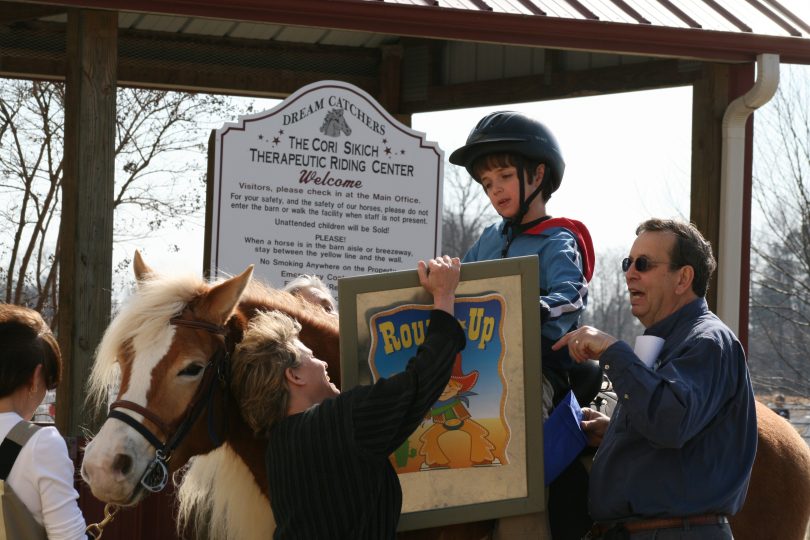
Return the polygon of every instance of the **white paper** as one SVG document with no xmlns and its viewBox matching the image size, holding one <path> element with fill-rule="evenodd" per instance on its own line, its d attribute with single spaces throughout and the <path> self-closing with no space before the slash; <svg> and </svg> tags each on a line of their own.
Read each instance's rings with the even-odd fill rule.
<svg viewBox="0 0 810 540">
<path fill-rule="evenodd" d="M 652 368 L 663 346 L 665 340 L 659 337 L 650 335 L 642 335 L 636 337 L 634 352 L 648 368 Z"/>
</svg>

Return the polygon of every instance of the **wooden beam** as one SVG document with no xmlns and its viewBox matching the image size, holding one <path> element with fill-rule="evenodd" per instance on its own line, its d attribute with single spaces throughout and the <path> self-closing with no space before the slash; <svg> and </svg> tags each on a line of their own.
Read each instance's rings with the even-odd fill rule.
<svg viewBox="0 0 810 540">
<path fill-rule="evenodd" d="M 60 231 L 61 249 L 59 294 L 58 335 L 65 362 L 63 381 L 58 390 L 57 426 L 64 435 L 80 436 L 82 427 L 95 428 L 84 406 L 84 393 L 94 354 L 109 321 L 111 308 L 115 123 L 116 115 L 117 12 L 70 10 L 68 16 L 68 67 L 66 75 L 64 178 L 62 189 L 62 211 Z"/>
<path fill-rule="evenodd" d="M 494 103 L 514 103 L 557 99 L 689 85 L 700 76 L 699 64 L 672 60 L 664 60 L 643 64 L 636 64 L 592 69 L 581 71 L 557 72 L 529 76 L 429 87 L 427 100 L 402 103 L 403 112 L 414 114 L 423 112 L 485 106 Z"/>
<path fill-rule="evenodd" d="M 305 72 L 286 70 L 248 69 L 231 70 L 223 68 L 196 66 L 188 69 L 168 68 L 154 69 L 146 63 L 138 65 L 123 60 L 119 65 L 119 86 L 162 89 L 166 90 L 213 93 L 263 97 L 284 98 L 307 84 L 327 79 L 338 79 L 354 85 L 373 95 L 378 92 L 378 81 L 376 77 L 341 76 L 322 72 Z"/>
<path fill-rule="evenodd" d="M 378 73 L 381 61 L 381 51 L 375 48 L 326 46 L 186 35 L 126 30 L 119 33 L 118 85 L 189 91 L 273 97 L 285 97 L 306 84 L 326 79 L 336 79 L 351 83 L 374 95 L 379 92 L 380 84 Z M 0 34 L 0 76 L 57 80 L 63 80 L 66 68 L 63 24 L 37 23 L 18 27 L 7 27 Z"/>
<path fill-rule="evenodd" d="M 127 30 L 121 32 L 119 38 L 119 81 L 121 85 L 226 93 L 236 93 L 274 97 L 285 97 L 306 84 L 326 79 L 336 79 L 351 83 L 376 96 L 379 90 L 378 74 L 382 53 L 376 48 L 336 46 L 204 36 L 175 35 L 167 42 L 165 33 Z"/>
<path fill-rule="evenodd" d="M 27 3 L 11 2 L 2 1 L 0 4 L 0 24 L 5 24 L 16 23 L 24 21 L 30 21 L 45 17 L 62 14 L 66 12 L 68 8 L 61 6 L 40 5 Z"/>
<path fill-rule="evenodd" d="M 708 64 L 703 68 L 701 76 L 693 86 L 691 185 L 690 219 L 712 245 L 715 259 L 718 255 L 719 231 L 719 215 L 721 188 L 722 119 L 729 102 L 729 65 Z M 710 309 L 715 310 L 717 303 L 717 272 L 715 272 L 710 281 L 707 299 Z"/>
<path fill-rule="evenodd" d="M 407 114 L 401 114 L 401 99 L 402 65 L 403 47 L 400 45 L 386 45 L 382 47 L 382 60 L 379 72 L 380 90 L 377 99 L 382 106 L 399 121 L 404 124 L 410 126 L 411 124 L 411 115 Z"/>
</svg>

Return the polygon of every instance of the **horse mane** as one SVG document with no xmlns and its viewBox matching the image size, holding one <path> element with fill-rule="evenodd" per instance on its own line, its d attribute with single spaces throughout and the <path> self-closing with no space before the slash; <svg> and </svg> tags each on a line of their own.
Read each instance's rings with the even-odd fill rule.
<svg viewBox="0 0 810 540">
<path fill-rule="evenodd" d="M 189 466 L 182 471 L 182 476 L 175 478 L 177 501 L 177 526 L 178 536 L 183 537 L 183 533 L 205 531 L 205 537 L 209 540 L 226 540 L 230 538 L 237 538 L 246 540 L 272 538 L 275 522 L 267 499 L 257 486 L 249 469 L 227 443 L 207 454 L 196 456 L 191 460 Z M 250 515 L 250 519 L 243 518 Z"/>
<path fill-rule="evenodd" d="M 160 337 L 167 335 L 169 319 L 181 313 L 185 306 L 212 287 L 194 275 L 164 276 L 149 274 L 146 279 L 139 282 L 137 288 L 122 305 L 120 310 L 108 327 L 96 351 L 94 363 L 89 377 L 87 403 L 97 410 L 106 404 L 110 388 L 120 382 L 119 354 L 122 347 L 136 347 L 140 344 L 146 345 Z"/>
</svg>

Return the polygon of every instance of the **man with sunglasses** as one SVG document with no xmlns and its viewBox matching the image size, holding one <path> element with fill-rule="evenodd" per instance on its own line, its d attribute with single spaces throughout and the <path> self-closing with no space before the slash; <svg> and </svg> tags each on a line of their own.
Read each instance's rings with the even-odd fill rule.
<svg viewBox="0 0 810 540">
<path fill-rule="evenodd" d="M 648 368 L 626 343 L 592 327 L 582 327 L 564 336 L 554 347 L 568 346 L 571 357 L 578 363 L 595 357 L 613 382 L 619 402 L 611 418 L 585 408 L 582 426 L 592 445 L 599 446 L 590 476 L 589 509 L 596 524 L 588 538 L 671 539 L 732 539 L 727 517 L 739 511 L 744 501 L 757 444 L 755 404 L 743 348 L 730 329 L 708 309 L 705 297 L 710 277 L 716 265 L 710 245 L 693 225 L 673 220 L 650 219 L 640 225 L 629 257 L 623 261 L 632 312 L 646 328 L 645 334 L 664 338 L 664 344 L 652 367 Z"/>
</svg>

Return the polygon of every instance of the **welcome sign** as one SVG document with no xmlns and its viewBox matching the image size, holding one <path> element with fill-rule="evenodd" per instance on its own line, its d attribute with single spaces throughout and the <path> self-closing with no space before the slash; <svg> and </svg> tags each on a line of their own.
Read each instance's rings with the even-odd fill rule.
<svg viewBox="0 0 810 540">
<path fill-rule="evenodd" d="M 270 111 L 244 116 L 216 131 L 209 217 L 210 251 L 208 266 L 212 277 L 240 272 L 249 264 L 255 264 L 256 275 L 275 286 L 282 286 L 300 274 L 317 274 L 335 291 L 339 277 L 415 268 L 418 260 L 438 256 L 441 244 L 441 220 L 443 155 L 437 144 L 425 141 L 424 135 L 398 122 L 364 91 L 345 82 L 323 81 L 300 89 Z"/>
</svg>

